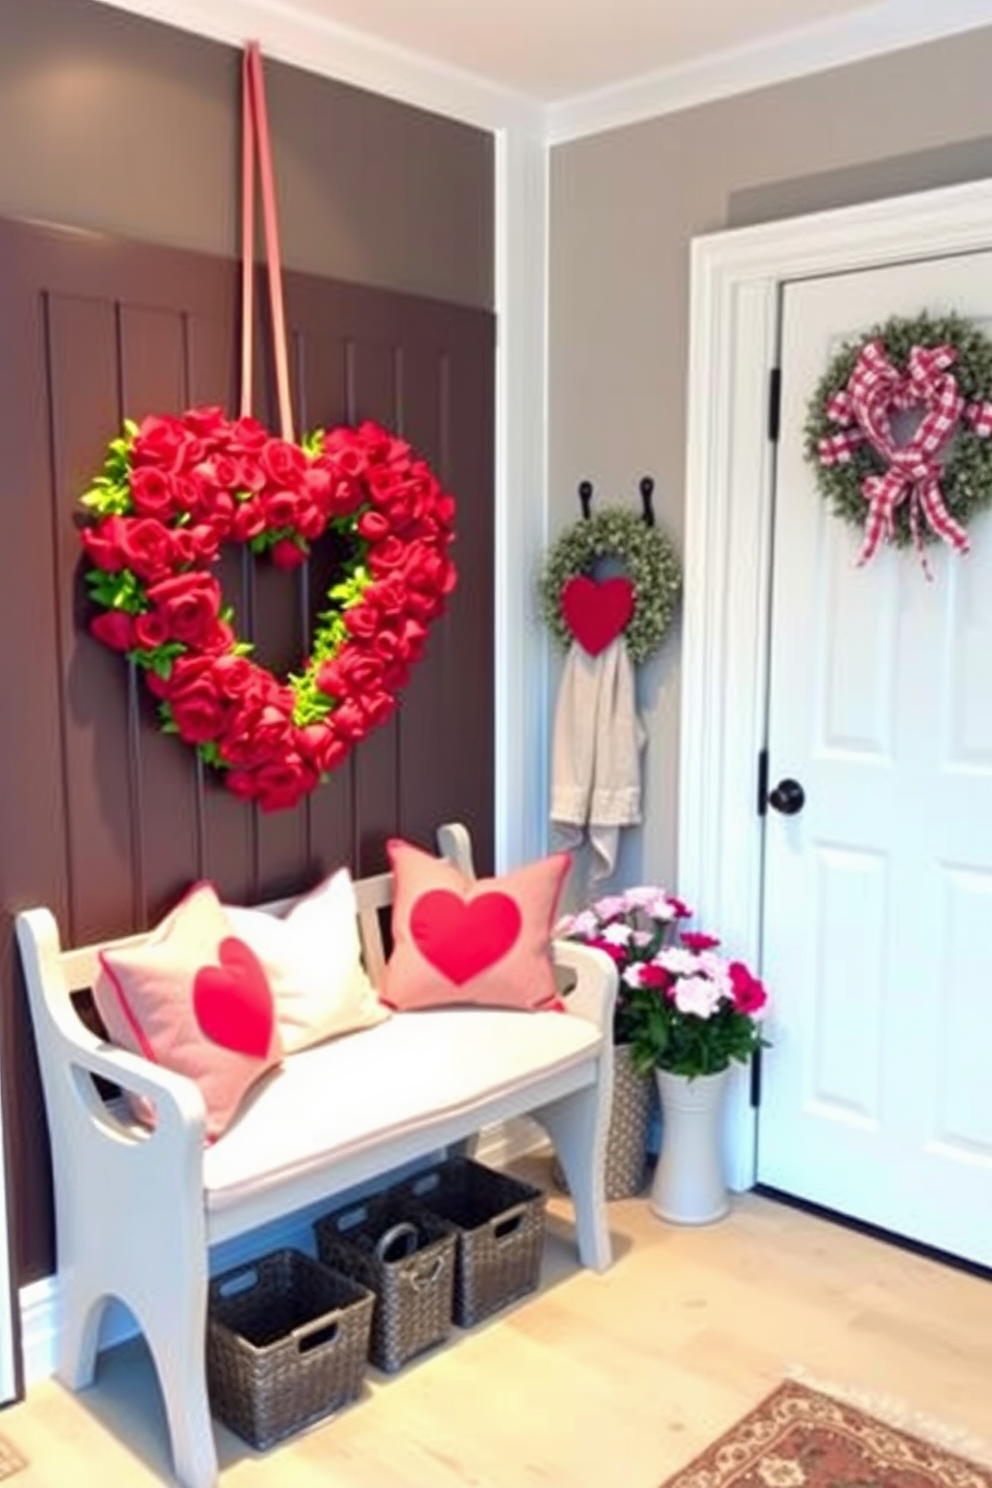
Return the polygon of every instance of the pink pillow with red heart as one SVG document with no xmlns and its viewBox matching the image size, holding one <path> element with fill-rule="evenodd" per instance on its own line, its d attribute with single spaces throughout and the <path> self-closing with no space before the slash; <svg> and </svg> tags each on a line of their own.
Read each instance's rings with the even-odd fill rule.
<svg viewBox="0 0 992 1488">
<path fill-rule="evenodd" d="M 559 1001 L 550 950 L 552 926 L 555 922 L 559 897 L 572 858 L 561 852 L 497 878 L 467 880 L 454 865 L 397 838 L 386 844 L 395 881 L 392 917 L 393 946 L 381 993 L 384 1002 L 402 1011 L 463 1003 L 528 1010 L 555 1007 Z"/>
<path fill-rule="evenodd" d="M 216 1138 L 228 1127 L 248 1089 L 283 1056 L 272 991 L 256 954 L 234 934 L 213 886 L 204 882 L 193 887 L 147 938 L 139 943 L 109 948 L 100 953 L 100 968 L 92 991 L 111 1042 L 196 1081 L 206 1104 L 208 1138 Z"/>
</svg>

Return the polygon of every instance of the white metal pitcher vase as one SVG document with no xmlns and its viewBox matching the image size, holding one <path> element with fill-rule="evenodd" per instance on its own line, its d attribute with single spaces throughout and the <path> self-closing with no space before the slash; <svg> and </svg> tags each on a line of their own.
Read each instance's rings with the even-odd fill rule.
<svg viewBox="0 0 992 1488">
<path fill-rule="evenodd" d="M 662 1112 L 662 1145 L 649 1196 L 650 1211 L 668 1222 L 699 1226 L 716 1221 L 727 1215 L 730 1206 L 723 1161 L 723 1107 L 730 1074 L 727 1068 L 719 1073 L 690 1078 L 663 1070 L 655 1071 Z"/>
</svg>

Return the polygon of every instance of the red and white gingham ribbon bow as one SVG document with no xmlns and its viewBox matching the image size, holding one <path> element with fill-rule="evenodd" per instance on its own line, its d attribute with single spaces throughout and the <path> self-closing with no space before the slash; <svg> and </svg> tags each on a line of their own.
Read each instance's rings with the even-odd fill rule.
<svg viewBox="0 0 992 1488">
<path fill-rule="evenodd" d="M 864 542 L 857 563 L 864 564 L 873 556 L 882 538 L 892 541 L 895 509 L 907 498 L 910 502 L 910 531 L 928 576 L 919 524 L 921 511 L 934 532 L 961 554 L 970 550 L 967 533 L 948 512 L 940 485 L 943 453 L 964 417 L 980 437 L 992 436 L 992 401 L 966 404 L 955 377 L 948 370 L 958 358 L 953 346 L 912 347 L 904 374 L 891 364 L 880 341 L 875 340 L 864 345 L 847 385 L 829 400 L 827 414 L 843 431 L 819 442 L 819 457 L 824 466 L 849 462 L 856 447 L 867 441 L 888 466 L 883 474 L 865 477 L 860 488 L 869 505 Z M 891 413 L 922 406 L 925 413 L 910 442 L 897 445 L 891 430 Z"/>
</svg>

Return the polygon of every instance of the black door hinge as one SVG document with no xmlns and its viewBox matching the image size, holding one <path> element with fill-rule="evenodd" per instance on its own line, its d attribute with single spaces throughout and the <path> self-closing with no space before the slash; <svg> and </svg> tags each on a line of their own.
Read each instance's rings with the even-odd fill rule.
<svg viewBox="0 0 992 1488">
<path fill-rule="evenodd" d="M 782 379 L 781 368 L 776 367 L 771 370 L 769 376 L 768 423 L 768 439 L 775 444 L 779 439 L 781 406 L 781 389 Z"/>
<path fill-rule="evenodd" d="M 758 816 L 763 817 L 767 814 L 768 798 L 769 755 L 767 748 L 763 748 L 759 751 L 757 765 L 757 797 L 756 802 Z"/>
<path fill-rule="evenodd" d="M 761 1105 L 762 1083 L 762 1050 L 760 1046 L 753 1052 L 750 1069 L 750 1107 L 757 1109 Z"/>
</svg>

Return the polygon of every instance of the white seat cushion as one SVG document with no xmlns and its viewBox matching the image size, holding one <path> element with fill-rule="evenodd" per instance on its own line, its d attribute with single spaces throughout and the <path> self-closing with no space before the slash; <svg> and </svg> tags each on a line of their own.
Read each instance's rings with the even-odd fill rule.
<svg viewBox="0 0 992 1488">
<path fill-rule="evenodd" d="M 327 1163 L 328 1157 L 343 1158 L 397 1136 L 430 1126 L 440 1114 L 467 1113 L 522 1083 L 574 1067 L 596 1054 L 602 1034 L 590 1021 L 558 1012 L 522 1012 L 462 1007 L 397 1014 L 384 1023 L 292 1055 L 258 1085 L 225 1135 L 203 1153 L 207 1208 L 218 1213 L 291 1177 L 301 1176 Z"/>
</svg>

